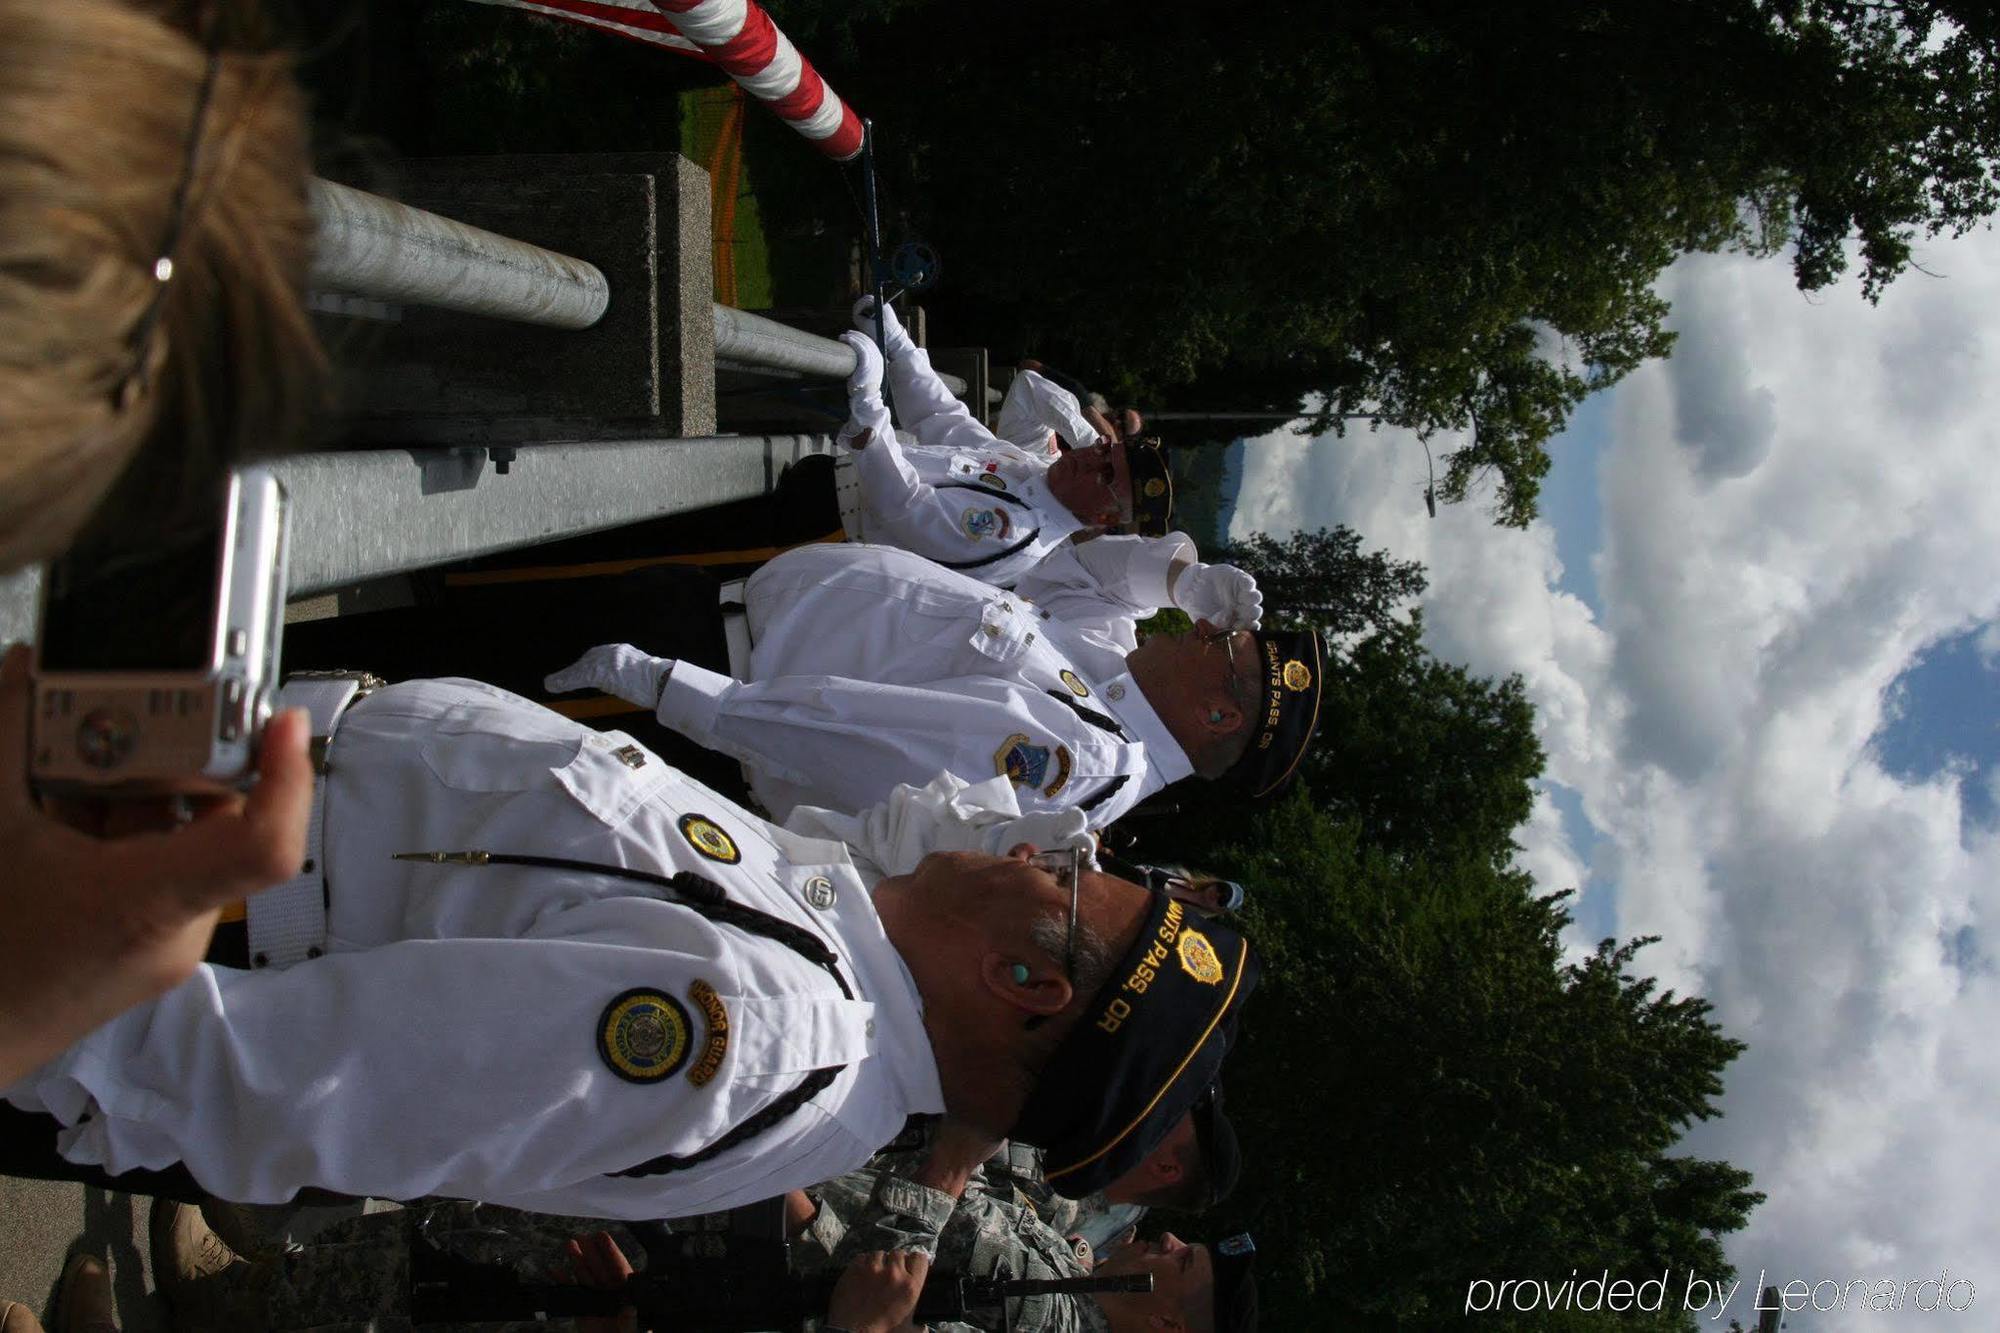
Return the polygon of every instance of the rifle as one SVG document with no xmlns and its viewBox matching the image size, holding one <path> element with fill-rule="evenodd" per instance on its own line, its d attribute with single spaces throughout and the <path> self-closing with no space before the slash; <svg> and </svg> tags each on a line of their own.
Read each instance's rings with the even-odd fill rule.
<svg viewBox="0 0 2000 1333">
<path fill-rule="evenodd" d="M 637 1228 L 647 1251 L 647 1267 L 615 1291 L 522 1279 L 506 1265 L 480 1263 L 450 1254 L 420 1228 L 412 1240 L 410 1316 L 416 1325 L 615 1314 L 628 1305 L 637 1308 L 640 1328 L 651 1333 L 780 1333 L 801 1328 L 807 1319 L 824 1316 L 840 1272 L 794 1273 L 788 1244 L 782 1237 L 782 1212 L 756 1205 L 740 1210 L 725 1229 L 673 1232 L 657 1227 Z M 986 1278 L 933 1273 L 923 1289 L 914 1317 L 920 1321 L 964 1320 L 974 1310 L 990 1309 L 1027 1296 L 1151 1291 L 1151 1274 L 1042 1280 Z M 777 1236 L 769 1234 L 766 1217 L 777 1222 Z"/>
</svg>

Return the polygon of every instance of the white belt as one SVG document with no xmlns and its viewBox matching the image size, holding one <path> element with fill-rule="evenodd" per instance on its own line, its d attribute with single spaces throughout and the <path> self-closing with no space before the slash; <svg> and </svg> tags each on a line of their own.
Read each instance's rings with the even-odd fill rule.
<svg viewBox="0 0 2000 1333">
<path fill-rule="evenodd" d="M 836 496 L 843 528 L 848 540 L 858 542 L 866 540 L 864 518 L 863 486 L 852 450 L 845 450 L 836 456 L 835 471 Z"/>
<path fill-rule="evenodd" d="M 251 963 L 254 968 L 283 967 L 320 956 L 325 951 L 327 922 L 323 835 L 327 758 L 334 732 L 343 712 L 353 701 L 381 685 L 380 681 L 359 673 L 300 673 L 287 680 L 279 695 L 280 708 L 305 708 L 311 725 L 311 752 L 315 774 L 302 872 L 287 882 L 250 897 L 246 902 L 248 945 Z"/>
</svg>

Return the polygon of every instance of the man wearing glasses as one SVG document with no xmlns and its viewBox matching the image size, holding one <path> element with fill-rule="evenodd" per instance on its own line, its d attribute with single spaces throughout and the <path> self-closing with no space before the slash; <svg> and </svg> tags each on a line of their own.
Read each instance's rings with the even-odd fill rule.
<svg viewBox="0 0 2000 1333">
<path fill-rule="evenodd" d="M 349 1195 L 469 1197 L 540 1211 L 618 1218 L 672 1217 L 727 1208 L 822 1181 L 859 1166 L 914 1115 L 945 1116 L 905 1201 L 940 1224 L 971 1171 L 1010 1133 L 1047 1148 L 1058 1189 L 1066 1172 L 1081 1192 L 1139 1162 L 1214 1077 L 1258 968 L 1245 942 L 1166 897 L 1091 869 L 1079 850 L 946 851 L 898 863 L 910 845 L 972 847 L 1010 836 L 1003 824 L 907 840 L 909 825 L 957 819 L 962 783 L 899 792 L 886 810 L 852 818 L 811 811 L 782 830 L 723 800 L 618 733 L 597 733 L 501 690 L 467 681 L 414 681 L 380 690 L 345 710 L 326 749 L 319 934 L 297 957 L 243 970 L 206 965 L 161 999 L 108 1024 L 3 1094 L 0 1170 L 100 1180 L 139 1170 L 146 1192 L 279 1203 L 307 1185 Z"/>
<path fill-rule="evenodd" d="M 1108 537 L 1062 547 L 1007 593 L 903 551 L 843 544 L 802 546 L 771 561 L 746 583 L 744 600 L 752 646 L 740 680 L 617 645 L 602 645 L 546 680 L 549 691 L 595 688 L 654 711 L 661 724 L 743 763 L 757 799 L 779 819 L 801 805 L 851 812 L 873 805 L 898 785 L 924 785 L 942 771 L 970 784 L 1005 776 L 1023 812 L 1080 812 L 1091 829 L 1105 828 L 1146 796 L 1188 776 L 1227 780 L 1253 797 L 1269 795 L 1289 780 L 1314 732 L 1321 689 L 1321 647 L 1312 633 L 1259 631 L 1262 604 L 1253 579 L 1230 566 L 1200 564 L 1191 541 L 1177 533 L 1164 538 Z M 1138 638 L 1138 620 L 1168 605 L 1195 620 L 1195 632 Z"/>
<path fill-rule="evenodd" d="M 1010 586 L 1051 552 L 1078 535 L 1113 527 L 1157 537 L 1170 530 L 1172 483 L 1158 441 L 1099 438 L 1093 426 L 1066 452 L 1053 455 L 1024 449 L 986 429 L 947 389 L 890 309 L 887 314 L 888 374 L 898 416 L 918 442 L 906 445 L 899 439 L 882 396 L 883 358 L 870 338 L 856 331 L 841 336 L 856 354 L 857 368 L 849 380 L 850 414 L 833 457 L 802 461 L 787 474 L 778 497 L 790 538 L 818 537 L 833 526 L 833 511 L 849 540 L 897 546 L 996 586 Z M 856 325 L 873 328 L 871 297 L 856 306 Z"/>
</svg>

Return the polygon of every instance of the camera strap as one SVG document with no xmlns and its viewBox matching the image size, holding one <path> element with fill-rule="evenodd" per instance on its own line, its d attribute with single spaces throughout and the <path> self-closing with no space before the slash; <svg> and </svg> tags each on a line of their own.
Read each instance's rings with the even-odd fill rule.
<svg viewBox="0 0 2000 1333">
<path fill-rule="evenodd" d="M 289 678 L 279 693 L 280 708 L 302 708 L 309 714 L 314 781 L 304 860 L 299 874 L 282 884 L 250 897 L 246 903 L 249 960 L 253 968 L 284 967 L 319 956 L 325 950 L 328 908 L 323 853 L 323 824 L 328 750 L 342 714 L 354 702 L 382 685 L 380 679 L 358 672 L 300 672 Z"/>
</svg>

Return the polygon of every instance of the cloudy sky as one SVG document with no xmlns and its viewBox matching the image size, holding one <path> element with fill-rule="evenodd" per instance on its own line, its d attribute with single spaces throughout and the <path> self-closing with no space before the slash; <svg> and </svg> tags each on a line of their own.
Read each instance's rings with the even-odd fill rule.
<svg viewBox="0 0 2000 1333">
<path fill-rule="evenodd" d="M 1722 1120 L 1693 1132 L 1688 1147 L 1750 1168 L 1769 1198 L 1729 1247 L 1747 1288 L 1762 1268 L 1770 1280 L 1966 1278 L 2000 1312 L 2000 972 L 2000 449 L 2000 235 L 1924 245 L 1920 262 L 1871 309 L 1852 285 L 1809 299 L 1794 291 L 1784 261 L 1691 257 L 1662 279 L 1681 336 L 1676 354 L 1591 401 L 1556 446 L 1541 519 L 1527 531 L 1499 531 L 1475 502 L 1425 517 L 1423 451 L 1401 432 L 1308 439 L 1280 432 L 1249 443 L 1235 533 L 1345 521 L 1375 544 L 1429 565 L 1428 630 L 1434 651 L 1488 673 L 1520 672 L 1537 706 L 1549 768 L 1523 858 L 1543 887 L 1580 890 L 1578 937 L 1663 935 L 1640 959 L 1669 985 L 1711 997 L 1727 1030 L 1750 1044 L 1729 1075 Z M 1874 1327 L 1895 1317 L 1804 1314 L 1788 1328 Z"/>
</svg>

